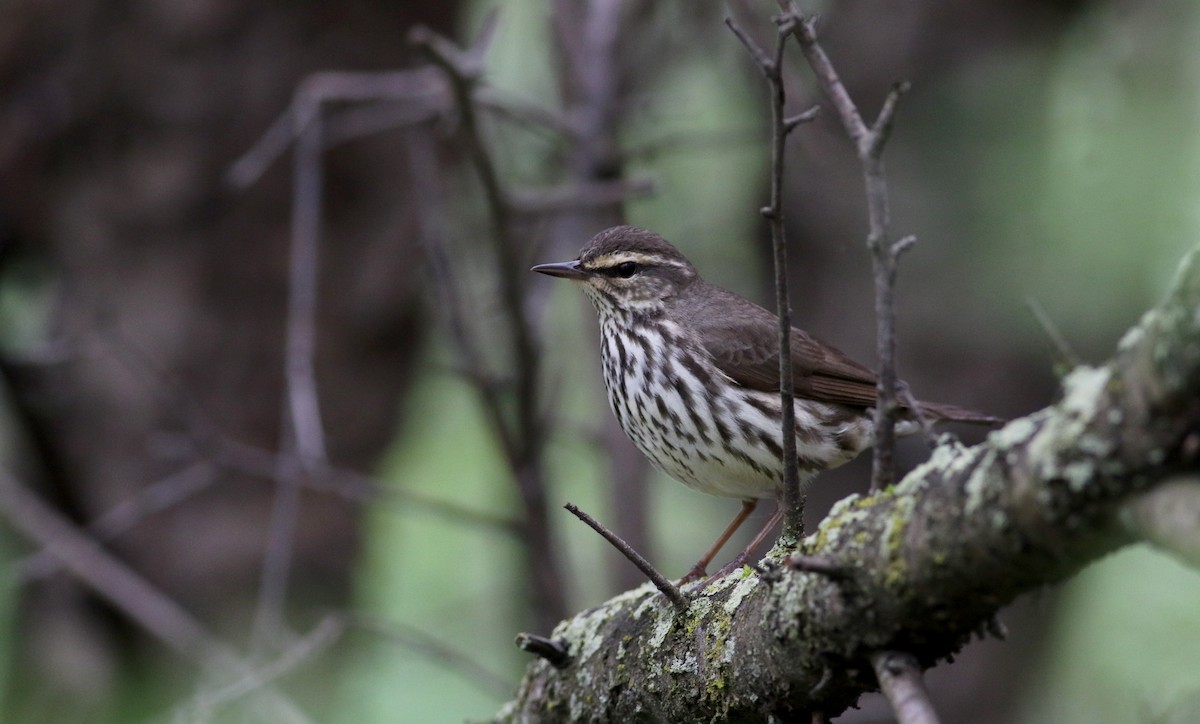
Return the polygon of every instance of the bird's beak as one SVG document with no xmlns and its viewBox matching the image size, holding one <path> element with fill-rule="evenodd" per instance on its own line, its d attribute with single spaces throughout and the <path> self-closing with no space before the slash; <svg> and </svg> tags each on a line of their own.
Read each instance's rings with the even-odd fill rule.
<svg viewBox="0 0 1200 724">
<path fill-rule="evenodd" d="M 584 270 L 580 268 L 579 260 L 566 262 L 541 264 L 534 266 L 529 270 L 557 277 L 574 280 L 582 280 L 588 277 L 588 273 Z"/>
</svg>

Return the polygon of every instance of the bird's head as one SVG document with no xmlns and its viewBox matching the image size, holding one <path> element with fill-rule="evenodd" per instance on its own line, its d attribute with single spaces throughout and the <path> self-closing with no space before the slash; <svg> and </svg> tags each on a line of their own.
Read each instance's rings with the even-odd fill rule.
<svg viewBox="0 0 1200 724">
<path fill-rule="evenodd" d="M 672 245 L 656 233 L 632 226 L 617 226 L 600 232 L 584 246 L 576 261 L 543 264 L 532 267 L 534 271 L 579 282 L 600 313 L 630 313 L 651 311 L 679 293 L 699 278 L 696 268 Z"/>
</svg>

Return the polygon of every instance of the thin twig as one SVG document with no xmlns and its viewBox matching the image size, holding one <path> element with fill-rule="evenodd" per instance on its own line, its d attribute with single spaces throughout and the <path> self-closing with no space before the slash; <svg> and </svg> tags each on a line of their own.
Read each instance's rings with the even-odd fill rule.
<svg viewBox="0 0 1200 724">
<path fill-rule="evenodd" d="M 882 691 L 888 700 L 899 724 L 938 724 L 938 718 L 925 687 L 918 662 L 911 654 L 893 651 L 884 651 L 872 655 L 871 661 Z"/>
<path fill-rule="evenodd" d="M 280 459 L 266 536 L 266 548 L 260 578 L 260 589 L 251 638 L 259 652 L 280 641 L 284 630 L 284 612 L 297 523 L 300 510 L 300 476 L 324 466 L 326 455 L 315 373 L 317 296 L 323 188 L 323 137 L 320 101 L 301 93 L 294 118 L 297 128 L 293 175 L 292 224 L 284 361 L 285 388 L 279 449 L 293 453 Z"/>
<path fill-rule="evenodd" d="M 554 667 L 560 669 L 568 668 L 574 659 L 562 642 L 533 634 L 522 632 L 517 635 L 515 643 L 520 650 L 530 653 L 544 659 Z"/>
<path fill-rule="evenodd" d="M 726 24 L 748 50 L 770 86 L 771 125 L 772 131 L 770 205 L 760 210 L 770 226 L 774 259 L 776 302 L 778 315 L 779 365 L 781 412 L 781 434 L 783 465 L 782 494 L 781 503 L 785 513 L 784 533 L 798 540 L 803 537 L 803 498 L 800 491 L 795 432 L 794 387 L 791 348 L 791 311 L 788 291 L 786 242 L 782 204 L 786 138 L 790 131 L 803 122 L 814 118 L 817 112 L 813 109 L 792 118 L 785 117 L 786 91 L 782 75 L 782 57 L 792 20 L 787 18 L 779 25 L 773 57 L 769 56 L 730 18 L 725 19 Z"/>
<path fill-rule="evenodd" d="M 777 0 L 785 16 L 791 19 L 790 28 L 824 92 L 834 107 L 846 133 L 854 143 L 863 170 L 869 221 L 867 245 L 871 252 L 875 286 L 875 309 L 879 368 L 874 427 L 874 456 L 871 490 L 887 488 L 895 480 L 895 425 L 899 409 L 897 402 L 897 377 L 895 361 L 895 285 L 898 256 L 915 243 L 915 237 L 907 237 L 893 244 L 889 237 L 888 192 L 882 156 L 892 125 L 899 97 L 908 89 L 908 83 L 896 83 L 888 94 L 875 121 L 867 126 L 826 53 L 817 41 L 814 17 L 805 17 L 791 0 Z"/>
<path fill-rule="evenodd" d="M 494 88 L 478 88 L 474 98 L 479 107 L 524 128 L 533 129 L 545 129 L 558 138 L 573 142 L 577 136 L 576 130 L 569 120 L 552 110 L 518 98 Z"/>
<path fill-rule="evenodd" d="M 794 570 L 820 574 L 836 580 L 846 580 L 852 578 L 852 569 L 826 556 L 816 556 L 800 554 L 793 554 L 785 560 L 785 565 Z"/>
<path fill-rule="evenodd" d="M 298 640 L 272 662 L 258 668 L 229 685 L 215 689 L 202 691 L 190 702 L 181 708 L 175 719 L 186 721 L 208 721 L 214 718 L 216 710 L 261 689 L 270 683 L 286 675 L 298 667 L 314 659 L 341 638 L 346 628 L 346 623 L 340 615 L 332 614 L 324 618 L 307 634 Z"/>
<path fill-rule="evenodd" d="M 223 679 L 231 675 L 248 676 L 252 670 L 232 649 L 209 634 L 199 622 L 137 573 L 99 547 L 94 540 L 74 526 L 5 471 L 0 471 L 0 510 L 12 526 L 61 561 L 65 568 L 130 619 L 184 658 L 196 664 L 214 678 Z M 308 722 L 308 718 L 294 703 L 272 688 L 265 688 L 262 704 L 271 706 L 269 719 L 294 722 Z"/>
<path fill-rule="evenodd" d="M 233 163 L 227 172 L 226 181 L 235 188 L 244 188 L 255 182 L 275 160 L 282 156 L 298 137 L 303 128 L 295 120 L 307 107 L 332 102 L 360 102 L 401 101 L 413 114 L 411 122 L 416 122 L 416 117 L 431 109 L 443 110 L 448 104 L 448 94 L 439 73 L 433 67 L 414 70 L 366 73 L 354 72 L 321 72 L 308 76 L 299 84 L 291 104 L 250 149 Z M 329 141 L 341 140 L 335 135 Z"/>
<path fill-rule="evenodd" d="M 458 650 L 415 627 L 388 621 L 363 613 L 347 613 L 345 620 L 355 628 L 380 635 L 392 642 L 416 651 L 436 663 L 498 699 L 510 697 L 513 689 L 512 681 L 507 676 L 502 676 L 482 665 L 467 652 Z"/>
<path fill-rule="evenodd" d="M 644 573 L 654 584 L 671 602 L 680 614 L 686 614 L 690 604 L 677 587 L 668 580 L 659 572 L 642 556 L 618 536 L 573 504 L 567 503 L 564 507 L 570 512 L 598 533 Z"/>
<path fill-rule="evenodd" d="M 1045 333 L 1057 352 L 1063 369 L 1063 373 L 1084 364 L 1082 358 L 1077 354 L 1048 313 L 1038 300 L 1031 297 L 1026 300 L 1026 304 L 1032 314 Z"/>
<path fill-rule="evenodd" d="M 594 181 L 586 184 L 522 191 L 513 195 L 512 200 L 514 207 L 527 214 L 547 214 L 564 213 L 606 207 L 651 195 L 657 190 L 654 181 L 648 178 L 632 178 L 634 179 L 603 182 Z"/>
<path fill-rule="evenodd" d="M 84 530 L 98 542 L 111 541 L 134 527 L 145 518 L 168 509 L 190 498 L 211 486 L 218 478 L 213 465 L 207 462 L 196 462 L 176 471 L 140 489 L 134 494 L 111 507 L 88 524 Z M 27 556 L 13 565 L 13 580 L 18 583 L 24 583 L 49 576 L 61 568 L 61 561 L 45 549 Z"/>
<path fill-rule="evenodd" d="M 324 130 L 323 149 L 328 150 L 349 141 L 383 132 L 425 124 L 435 120 L 444 112 L 444 108 L 434 104 L 417 104 L 406 102 L 389 102 L 385 101 L 328 114 L 324 120 Z"/>
<path fill-rule="evenodd" d="M 440 169 L 431 141 L 423 135 L 408 133 L 406 143 L 414 173 L 413 186 L 418 208 L 418 240 L 423 250 L 438 301 L 437 307 L 443 316 L 464 375 L 482 401 L 482 407 L 507 463 L 513 467 L 521 455 L 515 434 L 505 417 L 500 387 L 493 383 L 481 346 L 469 323 L 470 314 L 453 265 L 446 251 L 446 243 L 441 221 Z"/>
</svg>

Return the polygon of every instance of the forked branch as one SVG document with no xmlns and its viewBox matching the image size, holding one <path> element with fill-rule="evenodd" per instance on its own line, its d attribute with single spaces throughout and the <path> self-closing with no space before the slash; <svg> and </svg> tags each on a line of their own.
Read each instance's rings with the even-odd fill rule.
<svg viewBox="0 0 1200 724">
<path fill-rule="evenodd" d="M 867 244 L 872 256 L 875 287 L 875 308 L 878 367 L 878 397 L 875 413 L 874 459 L 871 490 L 882 490 L 895 481 L 894 447 L 897 412 L 897 377 L 895 361 L 895 285 L 897 261 L 901 253 L 912 246 L 916 239 L 910 236 L 893 243 L 889 234 L 890 217 L 888 203 L 888 191 L 883 162 L 883 151 L 890 134 L 899 98 L 908 88 L 908 83 L 896 83 L 887 96 L 877 118 L 869 126 L 864 120 L 828 56 L 817 40 L 815 17 L 803 15 L 791 0 L 779 0 L 780 7 L 791 21 L 789 27 L 799 44 L 823 91 L 835 109 L 845 131 L 854 144 L 863 171 L 869 222 Z"/>
</svg>

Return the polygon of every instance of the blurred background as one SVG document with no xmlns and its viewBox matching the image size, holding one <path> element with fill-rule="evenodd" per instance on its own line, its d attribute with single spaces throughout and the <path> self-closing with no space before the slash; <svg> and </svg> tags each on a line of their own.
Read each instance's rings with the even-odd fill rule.
<svg viewBox="0 0 1200 724">
<path fill-rule="evenodd" d="M 533 262 L 570 260 L 593 232 L 622 221 L 656 229 L 683 250 L 710 280 L 770 305 L 768 233 L 757 212 L 767 194 L 767 102 L 761 78 L 722 21 L 729 14 L 763 45 L 772 43 L 774 2 L 742 0 L 717 7 L 649 0 L 325 2 L 10 0 L 0 5 L 0 488 L 0 721 L 131 722 L 171 719 L 276 720 L 281 695 L 317 722 L 457 721 L 490 717 L 513 691 L 527 659 L 511 643 L 518 630 L 546 634 L 557 620 L 641 582 L 635 570 L 560 506 L 570 500 L 612 527 L 673 578 L 683 574 L 736 511 L 736 502 L 699 495 L 649 469 L 614 425 L 602 390 L 593 313 L 576 289 L 525 272 Z M 1080 361 L 1103 361 L 1126 328 L 1161 295 L 1180 257 L 1200 239 L 1200 5 L 1187 1 L 1076 0 L 960 3 L 860 1 L 805 5 L 822 14 L 822 41 L 865 113 L 872 114 L 894 80 L 911 80 L 887 154 L 894 234 L 920 238 L 900 264 L 898 370 L 918 396 L 1015 417 L 1051 402 L 1064 357 L 1030 309 L 1042 310 Z M 1001 613 L 1010 639 L 976 642 L 928 676 L 935 703 L 948 722 L 1200 721 L 1200 577 L 1140 545 L 1093 566 L 1063 587 L 1025 597 Z M 786 178 L 794 322 L 867 363 L 873 359 L 872 291 L 860 168 L 832 113 L 792 135 Z M 470 46 L 493 17 L 497 23 L 479 63 L 474 121 L 502 192 L 501 224 L 478 173 L 468 117 L 408 34 L 418 24 Z M 822 477 L 808 496 L 811 526 L 841 497 L 866 486 L 863 460 Z M 787 50 L 792 113 L 820 102 L 796 47 Z M 838 722 L 886 721 L 887 706 L 868 696 Z M 928 452 L 920 441 L 905 441 L 902 462 L 911 468 Z"/>
</svg>

